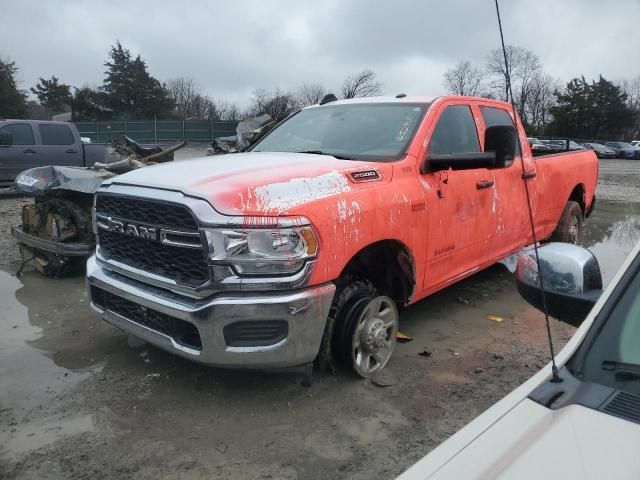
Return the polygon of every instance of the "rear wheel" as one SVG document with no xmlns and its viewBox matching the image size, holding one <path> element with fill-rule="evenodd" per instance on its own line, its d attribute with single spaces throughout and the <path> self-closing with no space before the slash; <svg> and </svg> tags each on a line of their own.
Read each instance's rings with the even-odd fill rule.
<svg viewBox="0 0 640 480">
<path fill-rule="evenodd" d="M 331 309 L 329 322 L 333 325 L 330 342 L 332 352 L 336 361 L 342 366 L 353 371 L 361 377 L 366 378 L 385 367 L 389 360 L 395 347 L 399 321 L 398 311 L 394 302 L 391 298 L 379 294 L 373 285 L 367 280 L 358 279 L 346 282 L 342 282 Z"/>
<path fill-rule="evenodd" d="M 557 226 L 550 239 L 550 241 L 578 244 L 582 240 L 583 232 L 583 213 L 579 204 L 574 201 L 568 201 L 557 225 Z"/>
</svg>

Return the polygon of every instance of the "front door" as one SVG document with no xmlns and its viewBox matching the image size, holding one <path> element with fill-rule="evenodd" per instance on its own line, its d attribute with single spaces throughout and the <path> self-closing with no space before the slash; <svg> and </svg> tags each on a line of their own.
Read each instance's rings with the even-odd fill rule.
<svg viewBox="0 0 640 480">
<path fill-rule="evenodd" d="M 11 134 L 12 144 L 7 146 L 5 145 L 0 146 L 0 182 L 13 181 L 19 173 L 27 169 L 40 166 L 40 157 L 39 146 L 36 145 L 34 134 L 31 125 L 24 123 L 10 123 L 0 127 L 0 131 Z"/>
<path fill-rule="evenodd" d="M 427 264 L 424 284 L 426 289 L 439 288 L 475 271 L 488 259 L 491 240 L 495 227 L 494 171 L 484 168 L 464 170 L 449 170 L 422 174 L 421 178 L 425 190 L 427 209 L 429 239 L 427 243 Z M 449 103 L 440 107 L 435 124 L 427 138 L 430 138 L 427 154 L 448 154 L 481 152 L 477 128 L 470 105 L 462 103 Z"/>
</svg>

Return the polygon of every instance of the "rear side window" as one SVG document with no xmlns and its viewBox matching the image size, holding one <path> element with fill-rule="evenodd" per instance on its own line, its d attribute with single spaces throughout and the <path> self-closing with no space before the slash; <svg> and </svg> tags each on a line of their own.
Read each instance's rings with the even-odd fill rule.
<svg viewBox="0 0 640 480">
<path fill-rule="evenodd" d="M 11 124 L 0 128 L 0 131 L 7 132 L 12 134 L 12 143 L 15 145 L 35 145 L 33 131 L 30 125 L 26 124 Z"/>
<path fill-rule="evenodd" d="M 432 135 L 429 147 L 429 154 L 445 154 L 468 153 L 480 152 L 480 146 L 476 126 L 469 106 L 465 105 L 454 105 L 446 108 L 440 116 Z"/>
<path fill-rule="evenodd" d="M 72 134 L 70 128 L 64 125 L 50 125 L 42 124 L 38 126 L 43 145 L 71 145 L 75 142 Z"/>
<path fill-rule="evenodd" d="M 510 114 L 506 111 L 502 109 L 493 107 L 481 106 L 480 109 L 486 127 L 498 125 L 510 125 L 515 127 Z M 519 156 L 521 152 L 519 142 L 519 138 L 516 138 L 516 147 L 515 156 Z M 509 166 L 512 162 L 506 165 Z"/>
</svg>

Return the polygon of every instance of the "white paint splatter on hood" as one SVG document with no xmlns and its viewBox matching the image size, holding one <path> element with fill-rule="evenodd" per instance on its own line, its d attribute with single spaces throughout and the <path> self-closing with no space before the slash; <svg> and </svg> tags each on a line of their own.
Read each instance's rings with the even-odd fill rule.
<svg viewBox="0 0 640 480">
<path fill-rule="evenodd" d="M 256 187 L 249 192 L 253 198 L 248 198 L 248 204 L 245 205 L 248 210 L 254 207 L 268 211 L 282 212 L 297 205 L 311 202 L 319 199 L 349 191 L 351 187 L 346 177 L 341 172 L 330 172 L 316 177 L 298 178 L 293 178 L 284 182 L 274 183 Z"/>
</svg>

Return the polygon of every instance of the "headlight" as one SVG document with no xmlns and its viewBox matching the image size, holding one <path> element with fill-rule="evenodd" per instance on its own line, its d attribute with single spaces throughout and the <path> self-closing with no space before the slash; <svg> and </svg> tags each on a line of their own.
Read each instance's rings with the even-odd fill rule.
<svg viewBox="0 0 640 480">
<path fill-rule="evenodd" d="M 317 237 L 310 226 L 301 226 L 297 227 L 253 228 L 226 228 L 204 229 L 209 251 L 208 254 L 210 263 L 231 265 L 241 275 L 279 275 L 292 274 L 301 269 L 306 261 L 316 256 L 318 249 Z"/>
</svg>

